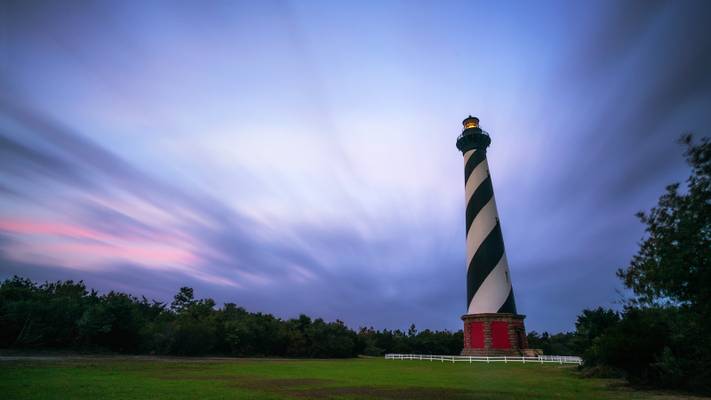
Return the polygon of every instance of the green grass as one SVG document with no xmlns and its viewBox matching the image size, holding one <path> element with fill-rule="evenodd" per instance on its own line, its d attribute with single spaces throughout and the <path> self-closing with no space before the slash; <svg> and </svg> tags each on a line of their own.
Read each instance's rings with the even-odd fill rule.
<svg viewBox="0 0 711 400">
<path fill-rule="evenodd" d="M 5 400 L 18 399 L 278 399 L 282 398 L 355 399 L 573 399 L 679 399 L 683 397 L 668 394 L 635 391 L 616 381 L 581 378 L 574 367 L 555 365 L 489 364 L 450 363 L 375 359 L 327 360 L 184 359 L 116 358 L 84 358 L 77 359 L 34 361 L 0 361 L 0 398 Z"/>
</svg>

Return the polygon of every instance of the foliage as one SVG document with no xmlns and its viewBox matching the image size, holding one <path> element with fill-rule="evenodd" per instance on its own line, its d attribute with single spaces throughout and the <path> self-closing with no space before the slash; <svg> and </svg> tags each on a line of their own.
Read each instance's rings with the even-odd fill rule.
<svg viewBox="0 0 711 400">
<path fill-rule="evenodd" d="M 340 321 L 330 322 L 301 315 L 295 319 L 283 320 L 270 314 L 252 313 L 230 302 L 218 309 L 213 299 L 195 299 L 193 289 L 183 286 L 169 305 L 113 291 L 103 295 L 87 290 L 83 282 L 75 283 L 71 281 L 40 284 L 15 276 L 0 283 L 0 348 L 65 348 L 90 350 L 103 349 L 119 353 L 189 355 L 275 356 L 286 357 L 332 358 L 352 357 L 359 354 L 380 355 L 389 352 L 444 354 L 459 354 L 462 343 L 462 332 L 417 330 L 413 324 L 407 332 L 361 328 L 357 333 Z"/>
<path fill-rule="evenodd" d="M 642 304 L 670 303 L 689 307 L 696 312 L 709 316 L 711 308 L 711 229 L 711 143 L 707 137 L 695 144 L 690 135 L 684 135 L 680 141 L 687 146 L 685 153 L 686 159 L 692 170 L 684 193 L 679 192 L 679 183 L 669 185 L 665 194 L 660 197 L 658 204 L 648 213 L 641 212 L 637 215 L 646 226 L 646 237 L 641 244 L 639 250 L 627 268 L 618 270 L 618 276 L 624 280 L 625 285 L 632 289 L 637 296 L 636 300 Z"/>
<path fill-rule="evenodd" d="M 660 353 L 669 343 L 670 326 L 665 317 L 665 309 L 645 309 L 629 308 L 623 315 L 622 319 L 593 341 L 592 345 L 585 353 L 587 364 L 592 365 L 602 364 L 618 367 L 626 372 L 631 381 L 636 382 L 649 381 L 653 376 L 653 372 L 650 366 L 655 360 L 655 354 Z"/>
<path fill-rule="evenodd" d="M 544 354 L 563 355 L 572 355 L 583 356 L 590 348 L 595 339 L 603 334 L 610 327 L 615 325 L 619 320 L 619 315 L 615 311 L 599 307 L 593 310 L 587 309 L 583 310 L 576 320 L 576 328 L 575 332 L 563 332 L 555 334 L 551 334 L 547 332 L 539 333 L 535 331 L 530 331 L 527 336 L 528 343 L 530 348 L 542 350 Z"/>
<path fill-rule="evenodd" d="M 610 328 L 614 326 L 619 322 L 620 318 L 619 314 L 613 310 L 599 307 L 597 309 L 591 310 L 587 309 L 583 310 L 577 318 L 576 322 L 575 346 L 577 353 L 584 355 L 588 349 L 590 349 L 597 338 L 601 336 Z M 586 359 L 590 358 L 586 356 Z"/>
<path fill-rule="evenodd" d="M 685 190 L 680 192 L 678 183 L 667 186 L 657 205 L 647 213 L 641 212 L 637 215 L 646 226 L 644 238 L 637 253 L 626 268 L 618 270 L 617 274 L 635 294 L 618 320 L 614 314 L 597 311 L 597 315 L 582 313 L 577 325 L 586 366 L 615 368 L 623 371 L 631 382 L 662 387 L 683 388 L 707 392 L 711 392 L 711 142 L 706 138 L 695 144 L 689 134 L 680 140 L 686 146 L 685 157 L 692 169 Z"/>
<path fill-rule="evenodd" d="M 400 330 L 387 330 L 377 331 L 372 328 L 361 328 L 358 334 L 358 336 L 362 343 L 363 350 L 363 354 L 375 356 L 387 353 L 448 355 L 461 353 L 463 341 L 463 335 L 462 331 L 452 333 L 448 331 L 432 331 L 428 329 L 418 332 L 414 325 L 411 325 L 407 333 Z"/>
<path fill-rule="evenodd" d="M 561 355 L 580 355 L 577 349 L 576 342 L 576 336 L 574 333 L 566 332 L 551 334 L 548 332 L 539 333 L 535 331 L 530 331 L 527 336 L 528 343 L 530 348 L 542 350 L 544 354 Z"/>
</svg>

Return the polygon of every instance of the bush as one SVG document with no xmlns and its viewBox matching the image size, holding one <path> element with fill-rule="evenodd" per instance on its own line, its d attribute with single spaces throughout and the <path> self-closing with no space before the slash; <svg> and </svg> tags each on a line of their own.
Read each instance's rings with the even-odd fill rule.
<svg viewBox="0 0 711 400">
<path fill-rule="evenodd" d="M 599 370 L 610 369 L 619 369 L 631 383 L 668 388 L 685 388 L 703 392 L 709 392 L 709 358 L 708 338 L 700 333 L 696 318 L 683 307 L 628 307 L 621 316 L 620 321 L 611 326 L 595 339 L 584 354 L 585 365 Z"/>
</svg>

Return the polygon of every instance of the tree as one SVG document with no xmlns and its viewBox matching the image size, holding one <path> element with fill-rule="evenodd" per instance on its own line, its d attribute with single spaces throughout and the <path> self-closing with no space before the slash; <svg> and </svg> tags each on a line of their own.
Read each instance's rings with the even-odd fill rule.
<svg viewBox="0 0 711 400">
<path fill-rule="evenodd" d="M 181 287 L 178 293 L 174 296 L 174 300 L 171 304 L 171 308 L 174 312 L 179 313 L 188 308 L 195 302 L 194 297 L 193 289 L 189 287 Z"/>
<path fill-rule="evenodd" d="M 34 311 L 39 295 L 38 289 L 34 283 L 28 279 L 15 276 L 10 279 L 5 280 L 0 286 L 0 329 L 0 347 L 9 347 L 23 344 L 23 338 L 32 327 L 34 316 Z"/>
<path fill-rule="evenodd" d="M 547 331 L 540 334 L 534 330 L 527 333 L 527 340 L 530 348 L 543 350 L 543 354 L 560 355 L 579 355 L 581 354 L 576 345 L 577 341 L 577 334 L 569 332 L 563 332 L 551 335 Z"/>
<path fill-rule="evenodd" d="M 213 298 L 194 300 L 193 289 L 188 287 L 182 287 L 172 303 L 170 308 L 177 314 L 173 324 L 172 339 L 170 346 L 170 352 L 181 355 L 200 355 L 210 353 L 216 344 L 217 321 L 214 308 L 215 304 Z"/>
<path fill-rule="evenodd" d="M 645 226 L 645 234 L 638 252 L 627 267 L 618 270 L 617 274 L 636 295 L 627 305 L 620 321 L 593 340 L 586 354 L 586 363 L 603 365 L 621 369 L 633 381 L 660 386 L 688 388 L 711 393 L 711 143 L 707 137 L 695 144 L 691 135 L 683 135 L 679 142 L 686 146 L 684 155 L 692 170 L 683 191 L 678 183 L 669 185 L 656 206 L 647 213 L 641 212 L 636 214 Z"/>
<path fill-rule="evenodd" d="M 620 319 L 619 315 L 614 311 L 610 309 L 605 309 L 599 307 L 593 310 L 587 309 L 583 310 L 581 314 L 577 317 L 576 325 L 576 341 L 575 345 L 577 353 L 584 354 L 586 349 L 590 348 L 594 340 L 602 335 L 610 328 L 616 325 Z"/>
<path fill-rule="evenodd" d="M 691 167 L 691 174 L 686 181 L 686 192 L 679 192 L 680 183 L 675 183 L 667 186 L 665 194 L 660 197 L 658 205 L 647 213 L 643 212 L 638 213 L 638 217 L 646 226 L 646 237 L 627 268 L 618 270 L 617 275 L 623 279 L 626 286 L 632 289 L 637 296 L 637 301 L 646 304 L 656 304 L 671 303 L 689 307 L 702 314 L 706 317 L 710 317 L 711 303 L 711 143 L 708 138 L 703 138 L 699 144 L 694 143 L 691 135 L 685 135 L 679 141 L 687 147 L 684 154 L 687 162 Z"/>
<path fill-rule="evenodd" d="M 622 371 L 632 383 L 653 384 L 659 385 L 668 377 L 654 364 L 660 360 L 665 348 L 672 348 L 679 349 L 672 334 L 678 314 L 674 308 L 664 307 L 657 307 L 639 308 L 629 307 L 624 312 L 621 319 L 593 340 L 591 345 L 585 352 L 585 364 L 589 366 L 600 365 L 609 366 Z"/>
</svg>

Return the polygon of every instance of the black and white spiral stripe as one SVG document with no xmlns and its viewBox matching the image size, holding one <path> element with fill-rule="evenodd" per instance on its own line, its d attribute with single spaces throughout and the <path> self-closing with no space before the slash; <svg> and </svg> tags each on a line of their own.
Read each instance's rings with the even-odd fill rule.
<svg viewBox="0 0 711 400">
<path fill-rule="evenodd" d="M 465 172 L 467 265 L 467 294 L 468 314 L 491 313 L 516 313 L 516 308 L 496 205 L 486 155 L 486 148 L 469 150 L 464 153 Z"/>
</svg>

